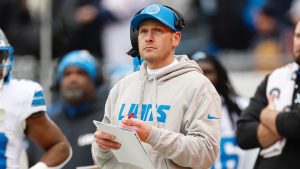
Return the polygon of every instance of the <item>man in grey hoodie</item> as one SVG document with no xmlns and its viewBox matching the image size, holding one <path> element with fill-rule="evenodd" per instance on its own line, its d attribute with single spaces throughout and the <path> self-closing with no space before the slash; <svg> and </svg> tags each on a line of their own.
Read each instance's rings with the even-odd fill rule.
<svg viewBox="0 0 300 169">
<path fill-rule="evenodd" d="M 210 167 L 219 153 L 221 109 L 220 97 L 211 83 L 203 74 L 196 62 L 190 60 L 186 55 L 174 55 L 175 48 L 179 45 L 181 37 L 180 31 L 183 27 L 183 20 L 176 11 L 168 7 L 158 4 L 153 4 L 143 9 L 134 16 L 131 23 L 131 29 L 137 32 L 138 50 L 138 55 L 145 60 L 142 64 L 139 71 L 133 73 L 120 80 L 111 90 L 107 100 L 103 122 L 129 129 L 136 131 L 141 141 L 155 168 L 160 169 L 180 169 L 184 168 L 205 169 Z M 114 168 L 121 169 L 136 169 L 140 168 L 130 164 L 119 162 L 111 150 L 117 150 L 122 146 L 115 141 L 115 136 L 97 130 L 94 135 L 95 140 L 92 146 L 92 152 L 94 160 L 101 168 L 108 169 Z M 126 118 L 130 113 L 134 113 L 133 118 Z"/>
</svg>

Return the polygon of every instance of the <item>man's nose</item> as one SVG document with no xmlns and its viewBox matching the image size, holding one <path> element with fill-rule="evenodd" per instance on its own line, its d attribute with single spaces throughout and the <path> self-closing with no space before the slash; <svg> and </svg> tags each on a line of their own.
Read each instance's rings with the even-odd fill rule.
<svg viewBox="0 0 300 169">
<path fill-rule="evenodd" d="M 150 31 L 149 31 L 146 36 L 146 42 L 152 42 L 153 40 L 153 33 Z"/>
</svg>

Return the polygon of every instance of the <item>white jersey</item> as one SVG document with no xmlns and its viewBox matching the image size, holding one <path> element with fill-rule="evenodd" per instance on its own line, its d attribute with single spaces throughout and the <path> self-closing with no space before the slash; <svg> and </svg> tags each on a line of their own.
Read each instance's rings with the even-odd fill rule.
<svg viewBox="0 0 300 169">
<path fill-rule="evenodd" d="M 236 122 L 238 119 L 238 115 L 234 113 L 232 119 L 233 117 L 234 125 L 230 119 L 230 115 L 226 106 L 223 99 L 222 108 L 222 113 L 221 132 L 222 136 L 220 146 L 220 152 L 218 157 L 215 163 L 212 167 L 212 169 L 252 169 L 256 160 L 258 153 L 259 149 L 243 150 L 239 148 L 237 144 L 235 131 L 236 127 Z M 239 97 L 235 99 L 239 107 L 243 109 L 244 108 L 248 105 L 249 101 L 246 99 Z"/>
<path fill-rule="evenodd" d="M 20 155 L 24 147 L 24 139 L 25 135 L 24 131 L 26 126 L 26 118 L 35 113 L 42 111 L 46 111 L 46 107 L 45 102 L 44 95 L 41 87 L 38 83 L 26 80 L 11 80 L 9 83 L 4 85 L 0 91 L 0 169 L 11 168 L 15 169 L 19 168 L 19 161 Z"/>
</svg>

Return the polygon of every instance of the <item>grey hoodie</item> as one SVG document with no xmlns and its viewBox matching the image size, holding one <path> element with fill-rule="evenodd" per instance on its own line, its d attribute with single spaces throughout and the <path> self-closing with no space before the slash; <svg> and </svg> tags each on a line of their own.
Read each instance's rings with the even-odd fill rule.
<svg viewBox="0 0 300 169">
<path fill-rule="evenodd" d="M 134 117 L 142 120 L 153 126 L 150 134 L 143 144 L 156 169 L 180 169 L 184 168 L 205 169 L 210 167 L 218 155 L 220 138 L 221 108 L 220 98 L 214 87 L 207 78 L 203 75 L 201 70 L 197 64 L 184 55 L 175 56 L 179 63 L 162 72 L 154 78 L 148 78 L 146 61 L 141 66 L 141 70 L 125 77 L 116 84 L 111 90 L 106 103 L 105 113 L 103 121 L 115 125 L 119 125 L 122 118 L 132 112 L 135 113 Z M 137 167 L 122 163 L 119 163 L 111 151 L 106 152 L 100 149 L 94 141 L 92 148 L 93 157 L 96 163 L 104 169 L 109 169 L 113 168 L 122 169 L 135 169 Z"/>
</svg>

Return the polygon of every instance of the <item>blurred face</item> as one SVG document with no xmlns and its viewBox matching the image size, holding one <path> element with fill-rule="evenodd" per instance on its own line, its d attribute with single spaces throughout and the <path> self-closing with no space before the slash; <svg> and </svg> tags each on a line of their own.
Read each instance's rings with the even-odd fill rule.
<svg viewBox="0 0 300 169">
<path fill-rule="evenodd" d="M 158 21 L 154 20 L 145 20 L 140 24 L 139 29 L 138 37 L 139 49 L 140 54 L 147 62 L 150 69 L 157 69 L 165 66 L 173 62 L 174 58 L 174 51 L 180 42 L 181 34 L 180 32 L 175 32 Z"/>
<path fill-rule="evenodd" d="M 205 76 L 211 81 L 214 86 L 216 86 L 218 79 L 217 72 L 216 74 L 216 70 L 213 65 L 213 64 L 210 63 L 210 62 L 203 60 L 201 61 L 197 61 L 198 64 L 202 70 Z"/>
<path fill-rule="evenodd" d="M 293 44 L 294 58 L 296 62 L 300 65 L 300 22 L 298 22 L 295 29 L 294 35 Z"/>
<path fill-rule="evenodd" d="M 277 25 L 276 20 L 270 16 L 267 15 L 262 12 L 260 12 L 257 17 L 256 24 L 256 30 L 261 34 L 269 34 L 273 33 Z"/>
<path fill-rule="evenodd" d="M 93 80 L 90 77 L 85 71 L 78 67 L 74 66 L 70 66 L 65 69 L 60 87 L 61 92 L 67 103 L 71 104 L 77 104 L 82 103 L 86 101 L 92 97 L 95 88 Z"/>
</svg>

